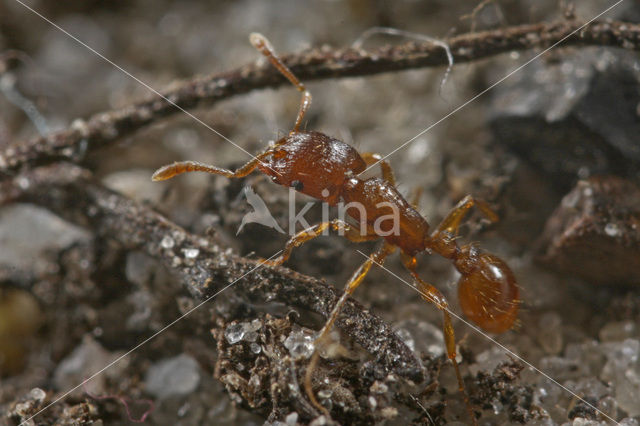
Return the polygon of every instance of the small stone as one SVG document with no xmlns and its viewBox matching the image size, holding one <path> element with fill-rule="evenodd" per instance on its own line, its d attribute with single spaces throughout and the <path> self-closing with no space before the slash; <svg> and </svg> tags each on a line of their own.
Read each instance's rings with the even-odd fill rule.
<svg viewBox="0 0 640 426">
<path fill-rule="evenodd" d="M 476 363 L 471 365 L 470 365 L 469 369 L 473 375 L 477 374 L 478 372 L 483 371 L 490 372 L 494 370 L 500 363 L 510 361 L 505 351 L 497 347 L 493 347 L 489 349 L 482 352 L 476 356 Z"/>
<path fill-rule="evenodd" d="M 151 366 L 147 372 L 145 382 L 146 391 L 158 398 L 163 399 L 174 396 L 182 396 L 192 393 L 197 387 L 200 381 L 200 369 L 194 358 L 184 354 L 175 357 L 162 360 Z"/>
<path fill-rule="evenodd" d="M 607 358 L 607 362 L 601 371 L 600 378 L 606 382 L 610 382 L 615 390 L 616 401 L 619 407 L 633 417 L 640 415 L 640 340 L 634 339 L 627 339 L 622 342 L 610 343 L 604 344 L 602 349 Z"/>
<path fill-rule="evenodd" d="M 187 248 L 189 249 L 184 249 L 183 252 L 185 256 L 185 258 L 190 259 L 194 259 L 199 255 L 200 251 L 199 249 L 195 248 Z"/>
<path fill-rule="evenodd" d="M 298 416 L 299 416 L 297 412 L 293 412 L 286 416 L 285 421 L 286 425 L 289 426 L 294 426 L 297 424 Z"/>
<path fill-rule="evenodd" d="M 327 389 L 323 389 L 319 391 L 318 390 L 317 397 L 321 399 L 328 399 L 332 396 L 333 392 L 331 390 Z"/>
<path fill-rule="evenodd" d="M 24 403 L 19 403 L 15 405 L 14 412 L 17 414 L 23 417 L 27 417 L 31 408 L 32 404 L 28 402 L 22 402 Z"/>
<path fill-rule="evenodd" d="M 384 407 L 380 412 L 381 417 L 386 420 L 391 420 L 397 417 L 399 413 L 398 414 L 398 409 L 395 407 Z"/>
<path fill-rule="evenodd" d="M 368 400 L 369 404 L 373 410 L 375 410 L 377 406 L 377 402 L 374 396 L 369 396 Z"/>
<path fill-rule="evenodd" d="M 437 327 L 429 322 L 413 320 L 404 320 L 394 326 L 396 332 L 409 348 L 419 353 L 427 353 L 433 357 L 441 356 L 444 352 L 444 339 L 441 327 Z M 413 336 L 420 336 L 420 339 L 415 340 Z"/>
<path fill-rule="evenodd" d="M 324 426 L 328 423 L 327 419 L 323 414 L 312 421 L 309 425 L 310 426 Z"/>
<path fill-rule="evenodd" d="M 256 374 L 253 374 L 249 380 L 248 383 L 248 385 L 254 389 L 258 389 L 260 387 L 261 383 L 260 377 Z"/>
<path fill-rule="evenodd" d="M 616 401 L 614 397 L 608 395 L 598 400 L 597 405 L 598 410 L 602 411 L 609 416 L 613 418 L 617 418 L 618 416 L 617 410 L 618 406 Z"/>
<path fill-rule="evenodd" d="M 28 189 L 30 185 L 30 182 L 28 178 L 24 177 L 20 177 L 17 181 L 19 187 L 24 190 Z"/>
<path fill-rule="evenodd" d="M 107 351 L 97 342 L 87 334 L 81 344 L 74 349 L 71 353 L 60 362 L 54 372 L 53 379 L 54 383 L 58 389 L 70 389 L 81 383 L 97 371 L 110 364 L 120 356 L 120 352 L 112 353 Z M 104 392 L 105 381 L 106 379 L 105 375 L 117 375 L 125 365 L 124 362 L 119 362 L 110 367 L 104 374 L 98 375 L 81 387 L 75 390 L 73 395 L 81 395 L 87 391 L 97 394 Z"/>
<path fill-rule="evenodd" d="M 37 271 L 46 268 L 45 256 L 48 251 L 58 251 L 73 244 L 86 243 L 90 240 L 90 235 L 87 231 L 61 219 L 49 211 L 42 208 L 24 204 L 15 204 L 2 207 L 0 211 L 0 257 L 0 263 L 7 267 L 33 271 L 37 275 Z"/>
<path fill-rule="evenodd" d="M 259 354 L 261 351 L 261 347 L 259 344 L 255 343 L 251 343 L 250 346 L 250 348 L 251 352 L 255 354 Z"/>
<path fill-rule="evenodd" d="M 175 241 L 169 236 L 167 235 L 163 237 L 163 238 L 161 241 L 161 247 L 168 250 L 173 248 L 175 245 Z"/>
<path fill-rule="evenodd" d="M 33 388 L 29 393 L 29 397 L 39 402 L 43 401 L 46 396 L 46 392 L 43 390 L 39 388 Z"/>
<path fill-rule="evenodd" d="M 255 342 L 259 336 L 257 332 L 253 331 L 247 331 L 243 339 L 249 342 Z M 247 328 L 249 327 L 244 327 Z"/>
<path fill-rule="evenodd" d="M 561 351 L 563 346 L 562 323 L 561 317 L 556 312 L 550 312 L 542 315 L 538 322 L 539 327 L 538 330 L 538 339 L 543 349 L 549 354 L 557 354 Z"/>
<path fill-rule="evenodd" d="M 260 330 L 260 329 L 262 326 L 262 321 L 259 319 L 253 319 L 250 324 L 247 328 L 247 331 L 251 332 L 254 331 L 254 332 Z"/>
<path fill-rule="evenodd" d="M 293 330 L 284 342 L 284 346 L 288 349 L 290 353 L 295 359 L 302 358 L 306 358 L 310 357 L 313 353 L 314 349 L 314 339 L 312 335 L 307 334 L 300 330 Z"/>
<path fill-rule="evenodd" d="M 415 352 L 415 342 L 410 332 L 407 330 L 403 328 L 398 328 L 400 329 L 395 330 L 395 332 L 405 344 L 408 348 Z"/>
<path fill-rule="evenodd" d="M 609 236 L 614 237 L 619 236 L 621 233 L 620 228 L 614 223 L 607 223 L 604 228 L 604 232 Z"/>
<path fill-rule="evenodd" d="M 576 417 L 573 421 L 572 426 L 602 426 L 608 424 L 605 422 L 601 422 L 580 417 Z"/>
<path fill-rule="evenodd" d="M 622 341 L 628 338 L 639 337 L 640 330 L 634 321 L 622 321 L 620 322 L 610 322 L 604 325 L 599 333 L 600 341 L 607 342 Z"/>
<path fill-rule="evenodd" d="M 245 329 L 244 324 L 240 323 L 236 323 L 228 326 L 225 330 L 224 334 L 229 344 L 235 344 L 243 340 L 245 333 Z"/>
<path fill-rule="evenodd" d="M 370 391 L 373 393 L 379 394 L 383 394 L 387 392 L 388 390 L 388 386 L 382 382 L 378 381 L 376 381 L 370 386 Z"/>
</svg>

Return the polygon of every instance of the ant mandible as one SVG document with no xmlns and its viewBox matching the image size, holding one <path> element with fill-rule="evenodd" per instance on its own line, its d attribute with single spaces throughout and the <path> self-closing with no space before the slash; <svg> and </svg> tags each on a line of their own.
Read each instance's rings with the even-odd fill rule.
<svg viewBox="0 0 640 426">
<path fill-rule="evenodd" d="M 348 203 L 360 203 L 364 208 L 366 229 L 362 229 L 338 219 L 316 225 L 293 236 L 286 244 L 282 254 L 278 258 L 265 262 L 271 266 L 281 265 L 288 259 L 293 249 L 318 236 L 328 229 L 339 231 L 350 241 L 359 242 L 383 239 L 383 243 L 356 271 L 347 283 L 345 289 L 315 341 L 314 352 L 305 374 L 304 386 L 310 400 L 319 410 L 328 415 L 327 409 L 318 403 L 312 388 L 312 377 L 319 358 L 318 347 L 325 341 L 345 302 L 360 284 L 374 264 L 381 264 L 395 249 L 400 249 L 402 262 L 411 274 L 423 298 L 441 310 L 444 318 L 443 326 L 447 355 L 454 367 L 459 387 L 464 397 L 472 422 L 476 423 L 456 359 L 455 337 L 447 301 L 440 291 L 419 277 L 416 255 L 422 252 L 436 253 L 451 261 L 461 276 L 458 283 L 458 294 L 461 307 L 466 316 L 487 332 L 500 333 L 511 329 L 516 319 L 519 302 L 519 294 L 514 275 L 506 263 L 496 256 L 480 252 L 473 244 L 458 246 L 456 240 L 458 229 L 466 213 L 475 205 L 492 222 L 498 218 L 485 202 L 467 196 L 458 203 L 435 229 L 431 231 L 427 222 L 397 190 L 391 166 L 377 153 L 359 153 L 350 145 L 319 132 L 298 130 L 313 98 L 306 88 L 280 59 L 267 39 L 260 34 L 252 33 L 249 40 L 302 94 L 301 105 L 292 131 L 237 170 L 232 171 L 193 161 L 178 162 L 162 167 L 153 174 L 153 181 L 165 180 L 186 172 L 201 171 L 231 178 L 242 178 L 257 169 L 270 177 L 274 182 L 333 205 L 341 201 Z M 379 235 L 373 225 L 376 219 L 390 214 L 391 206 L 395 206 L 399 215 L 399 232 Z M 375 163 L 380 163 L 382 178 L 361 179 L 357 176 Z M 360 209 L 348 209 L 349 215 L 360 222 Z"/>
</svg>

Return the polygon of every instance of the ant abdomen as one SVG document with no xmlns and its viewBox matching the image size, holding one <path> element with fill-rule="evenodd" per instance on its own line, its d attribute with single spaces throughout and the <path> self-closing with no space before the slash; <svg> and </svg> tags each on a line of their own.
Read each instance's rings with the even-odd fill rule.
<svg viewBox="0 0 640 426">
<path fill-rule="evenodd" d="M 516 320 L 519 304 L 519 293 L 514 274 L 504 261 L 491 254 L 483 253 L 473 257 L 473 261 L 465 265 L 469 269 L 463 273 L 458 283 L 458 295 L 461 308 L 467 317 L 484 330 L 495 333 L 501 333 L 511 329 Z"/>
</svg>

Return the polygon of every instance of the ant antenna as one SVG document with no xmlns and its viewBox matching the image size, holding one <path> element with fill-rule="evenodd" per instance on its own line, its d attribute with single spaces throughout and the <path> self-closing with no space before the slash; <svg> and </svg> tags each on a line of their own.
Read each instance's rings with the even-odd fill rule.
<svg viewBox="0 0 640 426">
<path fill-rule="evenodd" d="M 449 45 L 444 41 L 425 35 L 406 31 L 389 27 L 372 27 L 367 30 L 352 44 L 352 48 L 356 49 L 360 49 L 364 42 L 372 36 L 376 34 L 382 34 L 412 38 L 428 42 L 441 47 L 445 51 L 448 61 L 448 65 L 440 84 L 439 90 L 440 94 L 454 65 L 454 59 Z"/>
<path fill-rule="evenodd" d="M 296 87 L 298 91 L 302 92 L 302 96 L 300 108 L 293 129 L 291 133 L 297 132 L 299 129 L 304 116 L 310 106 L 312 98 L 311 94 L 306 88 L 276 54 L 275 50 L 271 44 L 262 34 L 256 33 L 251 33 L 249 38 L 252 45 L 265 56 L 274 67 Z"/>
</svg>

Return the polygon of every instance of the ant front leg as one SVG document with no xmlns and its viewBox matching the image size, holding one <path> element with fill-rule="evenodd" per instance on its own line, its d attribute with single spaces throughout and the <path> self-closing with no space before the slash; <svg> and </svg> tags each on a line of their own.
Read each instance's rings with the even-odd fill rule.
<svg viewBox="0 0 640 426">
<path fill-rule="evenodd" d="M 268 150 L 253 158 L 253 159 L 234 171 L 229 170 L 206 164 L 194 161 L 188 161 L 176 162 L 172 164 L 166 165 L 158 169 L 152 176 L 152 181 L 160 181 L 169 179 L 183 173 L 200 171 L 223 176 L 229 178 L 240 178 L 245 177 L 255 170 L 264 158 L 272 154 L 272 150 Z"/>
<path fill-rule="evenodd" d="M 476 199 L 469 195 L 467 195 L 452 209 L 439 225 L 434 232 L 433 235 L 443 232 L 447 232 L 452 235 L 456 235 L 459 227 L 464 217 L 471 208 L 475 206 L 492 222 L 497 222 L 498 216 L 485 201 Z"/>
<path fill-rule="evenodd" d="M 313 405 L 326 415 L 329 416 L 329 411 L 318 402 L 313 391 L 312 384 L 313 373 L 317 365 L 319 358 L 319 346 L 323 344 L 348 298 L 362 282 L 374 264 L 382 265 L 385 261 L 386 257 L 395 251 L 395 246 L 384 243 L 381 247 L 374 252 L 369 257 L 355 272 L 347 283 L 344 292 L 332 310 L 330 315 L 320 332 L 314 343 L 314 351 L 309 364 L 306 370 L 304 381 L 304 388 L 309 398 Z"/>
<path fill-rule="evenodd" d="M 339 219 L 335 219 L 331 221 L 320 223 L 300 232 L 292 237 L 286 244 L 282 254 L 278 257 L 272 260 L 262 260 L 264 264 L 270 266 L 279 266 L 288 260 L 294 248 L 299 247 L 308 241 L 317 237 L 321 236 L 323 232 L 330 228 L 335 231 L 342 232 L 344 237 L 353 242 L 364 242 L 379 238 L 378 236 L 372 233 L 364 233 L 359 229 Z"/>
<path fill-rule="evenodd" d="M 417 261 L 415 257 L 402 253 L 401 255 L 403 264 L 411 273 L 422 297 L 426 301 L 435 305 L 443 314 L 443 331 L 447 355 L 454 367 L 458 383 L 459 389 L 464 398 L 468 413 L 471 419 L 473 425 L 477 425 L 476 419 L 472 409 L 468 395 L 466 391 L 456 358 L 456 351 L 455 334 L 450 315 L 448 302 L 442 293 L 432 285 L 422 280 L 417 273 Z"/>
</svg>

